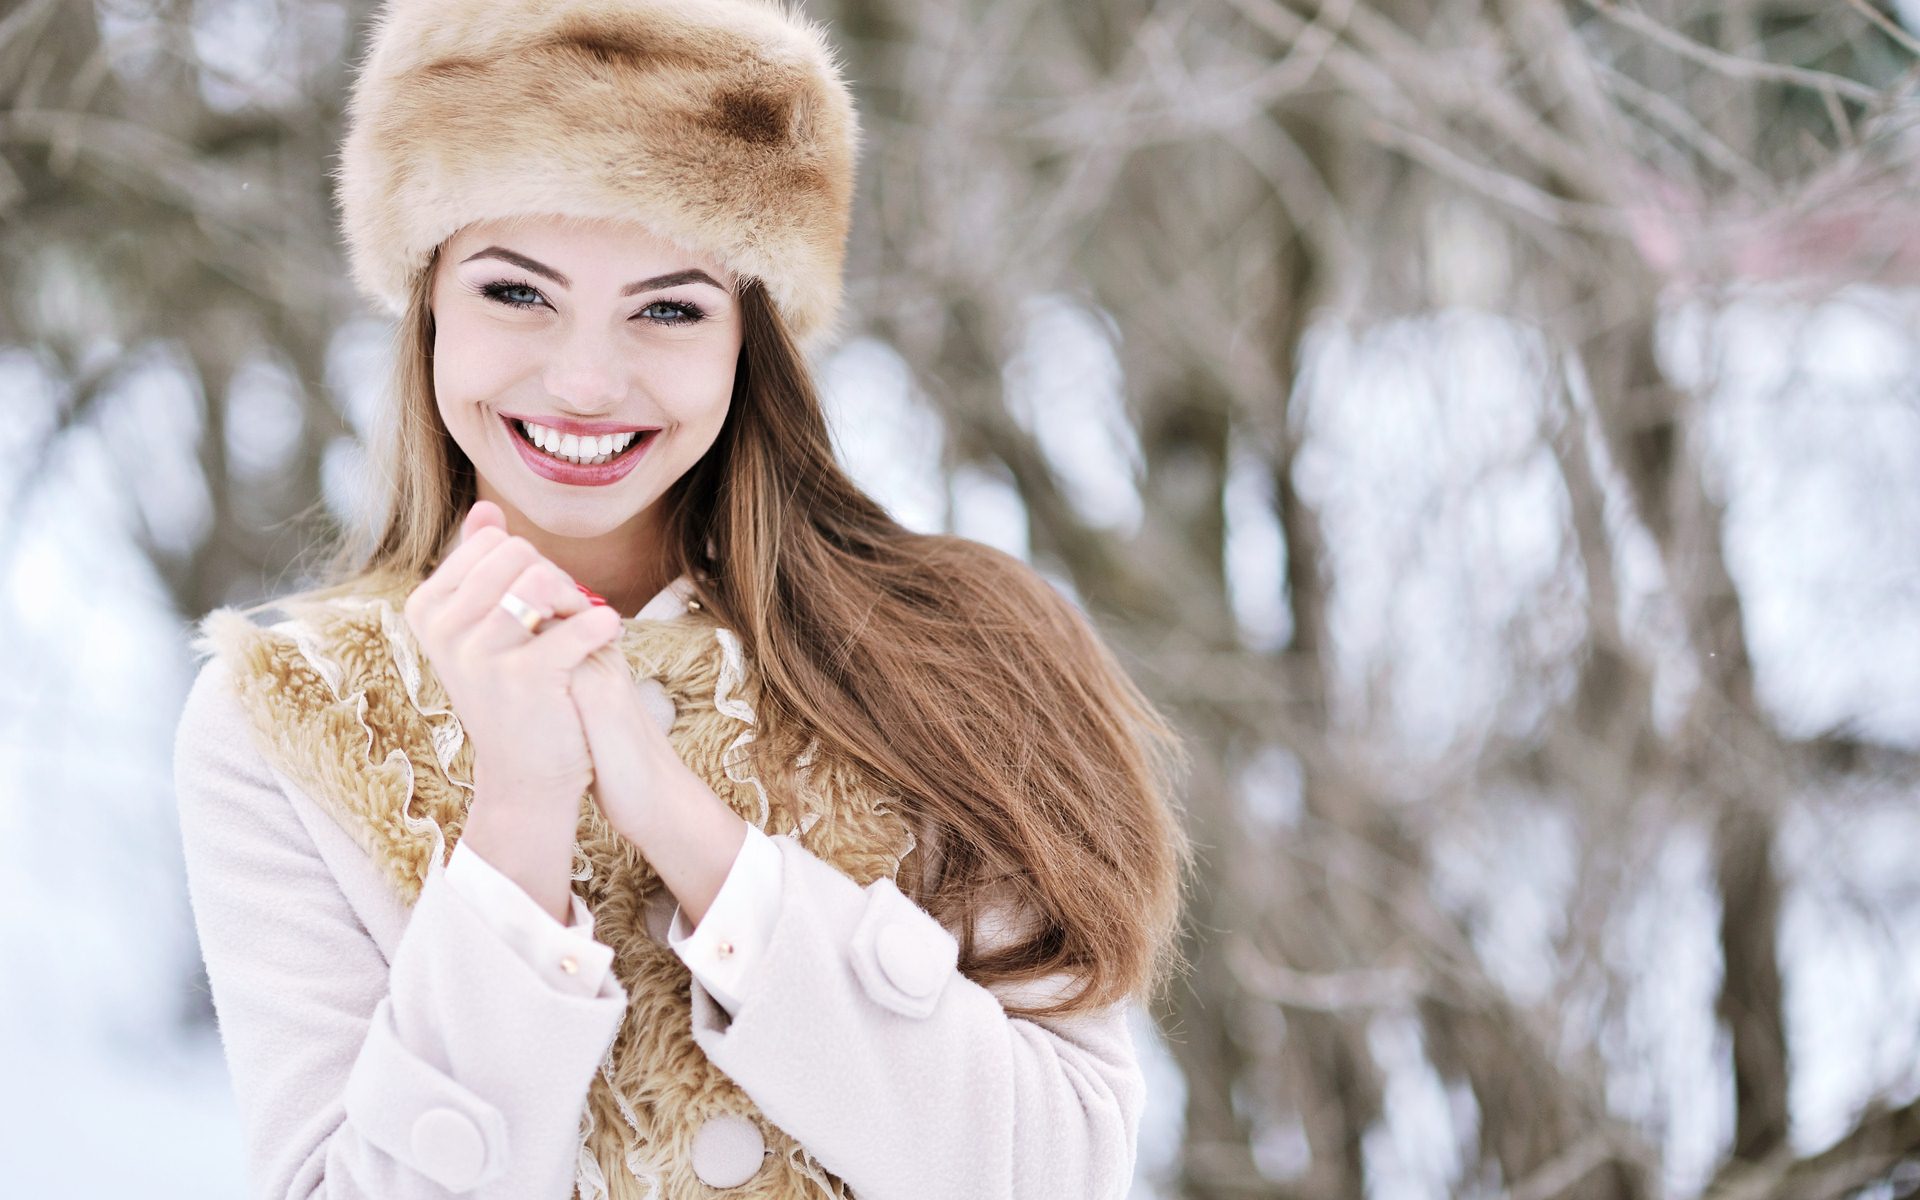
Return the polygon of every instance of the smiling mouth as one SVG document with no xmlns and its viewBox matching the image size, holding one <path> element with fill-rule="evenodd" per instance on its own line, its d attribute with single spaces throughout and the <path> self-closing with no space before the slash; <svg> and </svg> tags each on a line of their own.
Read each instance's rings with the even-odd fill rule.
<svg viewBox="0 0 1920 1200">
<path fill-rule="evenodd" d="M 606 455 L 586 458 L 570 457 L 542 447 L 528 435 L 524 423 L 516 419 L 507 419 L 513 434 L 534 451 L 557 462 L 578 466 L 604 465 L 634 454 L 659 432 L 652 429 L 639 431 L 627 441 L 625 446 Z"/>
</svg>

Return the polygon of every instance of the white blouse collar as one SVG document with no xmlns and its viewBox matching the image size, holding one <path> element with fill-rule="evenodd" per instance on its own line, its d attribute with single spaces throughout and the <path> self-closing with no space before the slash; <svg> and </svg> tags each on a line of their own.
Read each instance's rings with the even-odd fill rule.
<svg viewBox="0 0 1920 1200">
<path fill-rule="evenodd" d="M 663 588 L 638 611 L 632 619 L 639 620 L 669 620 L 684 614 L 688 611 L 687 602 L 694 590 L 690 574 L 684 573 Z"/>
</svg>

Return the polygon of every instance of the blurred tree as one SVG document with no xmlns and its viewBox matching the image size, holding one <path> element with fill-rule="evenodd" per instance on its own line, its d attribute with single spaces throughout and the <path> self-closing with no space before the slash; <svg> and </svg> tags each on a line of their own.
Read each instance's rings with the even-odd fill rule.
<svg viewBox="0 0 1920 1200">
<path fill-rule="evenodd" d="M 132 535 L 188 615 L 258 589 L 285 573 L 330 519 L 317 511 L 323 450 L 333 438 L 351 433 L 340 401 L 324 388 L 328 345 L 355 304 L 337 252 L 326 167 L 335 151 L 348 71 L 348 32 L 359 28 L 369 4 L 165 0 L 19 0 L 0 20 L 0 264 L 12 285 L 0 298 L 0 341 L 29 353 L 54 388 L 53 414 L 40 453 L 27 456 L 7 511 L 14 513 L 43 480 L 68 431 L 93 421 L 156 344 L 170 348 L 200 399 L 200 463 L 212 509 L 205 536 L 183 554 L 153 533 L 151 518 L 129 491 Z M 263 358 L 281 365 L 296 383 L 301 430 L 280 471 L 243 479 L 228 459 L 231 390 L 243 363 Z M 134 446 L 123 465 L 129 479 L 141 472 L 145 448 Z M 0 533 L 2 561 L 19 526 L 9 521 Z M 246 58 L 231 63 L 236 40 Z"/>
<path fill-rule="evenodd" d="M 1761 709 L 1701 440 L 1706 398 L 1665 378 L 1656 346 L 1667 284 L 1730 285 L 1761 271 L 1822 282 L 1909 281 L 1914 40 L 1883 7 L 1850 3 L 1608 3 L 1229 0 L 1226 4 L 975 5 L 960 13 L 909 0 L 849 0 L 838 6 L 884 126 L 866 181 L 882 234 L 864 243 L 872 326 L 909 360 L 953 427 L 953 456 L 1008 472 L 1029 507 L 1035 556 L 1058 569 L 1132 650 L 1197 743 L 1189 819 L 1210 856 L 1188 931 L 1195 972 L 1159 1012 L 1188 1083 L 1182 1193 L 1200 1196 L 1359 1196 L 1372 1182 L 1362 1142 L 1382 1114 L 1383 1069 L 1372 1046 L 1382 1012 L 1417 1011 L 1430 1065 L 1473 1097 L 1456 1133 L 1478 1147 L 1461 1183 L 1529 1196 L 1634 1197 L 1664 1191 L 1660 1130 L 1632 1127 L 1609 1106 L 1609 1065 L 1564 1018 L 1579 989 L 1619 1014 L 1634 982 L 1602 958 L 1605 919 L 1632 891 L 1664 828 L 1698 821 L 1712 838 L 1722 967 L 1717 1013 L 1729 1042 L 1735 1123 L 1719 1188 L 1770 1196 L 1859 1187 L 1916 1147 L 1888 1140 L 1912 1120 L 1871 1116 L 1833 1152 L 1801 1161 L 1788 1153 L 1788 1057 L 1777 944 L 1782 890 L 1773 860 L 1780 810 L 1850 772 L 1911 777 L 1913 764 L 1838 736 L 1795 740 Z M 1521 737 L 1493 738 L 1423 779 L 1378 750 L 1383 713 L 1343 716 L 1331 696 L 1341 670 L 1328 607 L 1336 581 L 1320 516 L 1295 486 L 1310 390 L 1302 374 L 1315 324 L 1430 312 L 1465 301 L 1505 313 L 1547 337 L 1540 435 L 1559 465 L 1586 632 L 1567 685 L 1552 661 L 1508 685 L 1551 706 Z M 1561 806 L 1584 856 L 1554 1004 L 1523 1005 L 1486 968 L 1464 917 L 1439 901 L 1430 856 L 1459 803 L 1410 804 L 1516 787 Z M 1042 442 L 1011 417 L 1000 366 L 1021 340 L 1021 311 L 1000 298 L 1065 288 L 1112 317 L 1143 460 L 1141 529 L 1117 534 L 1076 513 Z M 1244 444 L 1261 462 L 1284 541 L 1289 640 L 1260 651 L 1237 630 L 1226 553 L 1231 457 Z M 1273 745 L 1297 766 L 1301 816 L 1279 843 L 1252 835 L 1234 780 Z M 1676 642 L 1634 628 L 1620 606 L 1622 542 L 1645 535 L 1657 550 Z M 1656 660 L 1678 653 L 1696 676 L 1678 721 L 1659 720 Z M 1257 1144 L 1290 1125 L 1305 1143 L 1304 1168 L 1281 1180 L 1260 1168 Z"/>
</svg>

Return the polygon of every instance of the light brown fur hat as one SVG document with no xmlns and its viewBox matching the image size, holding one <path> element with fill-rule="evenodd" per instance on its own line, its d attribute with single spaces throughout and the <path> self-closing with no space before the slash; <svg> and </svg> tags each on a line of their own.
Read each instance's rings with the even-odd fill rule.
<svg viewBox="0 0 1920 1200">
<path fill-rule="evenodd" d="M 852 98 L 823 28 L 777 0 L 389 0 L 378 15 L 350 97 L 339 168 L 333 172 L 352 274 L 359 287 L 396 317 L 435 247 L 472 220 L 537 214 L 638 220 L 689 251 L 711 254 L 739 275 L 759 277 L 803 351 L 812 353 L 837 339 L 844 261 L 860 135 Z"/>
</svg>

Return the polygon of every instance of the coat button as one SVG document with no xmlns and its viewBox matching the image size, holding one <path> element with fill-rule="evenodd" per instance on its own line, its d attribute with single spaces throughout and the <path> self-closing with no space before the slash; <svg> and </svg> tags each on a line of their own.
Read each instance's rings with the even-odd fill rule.
<svg viewBox="0 0 1920 1200">
<path fill-rule="evenodd" d="M 874 948 L 882 968 L 889 980 L 907 995 L 919 998 L 932 994 L 940 984 L 945 971 L 945 965 L 938 946 L 917 935 L 916 931 L 905 923 L 894 923 L 881 928 L 875 937 Z"/>
<path fill-rule="evenodd" d="M 485 1145 L 482 1132 L 470 1118 L 452 1108 L 436 1107 L 421 1114 L 413 1124 L 410 1135 L 410 1145 L 415 1165 L 422 1172 L 451 1191 L 463 1191 L 474 1185 L 485 1163 Z"/>
<path fill-rule="evenodd" d="M 760 1169 L 766 1149 L 764 1139 L 757 1124 L 749 1118 L 735 1114 L 720 1114 L 708 1119 L 697 1132 L 691 1144 L 691 1158 L 694 1171 L 703 1182 L 715 1188 L 731 1188 L 743 1184 Z"/>
</svg>

